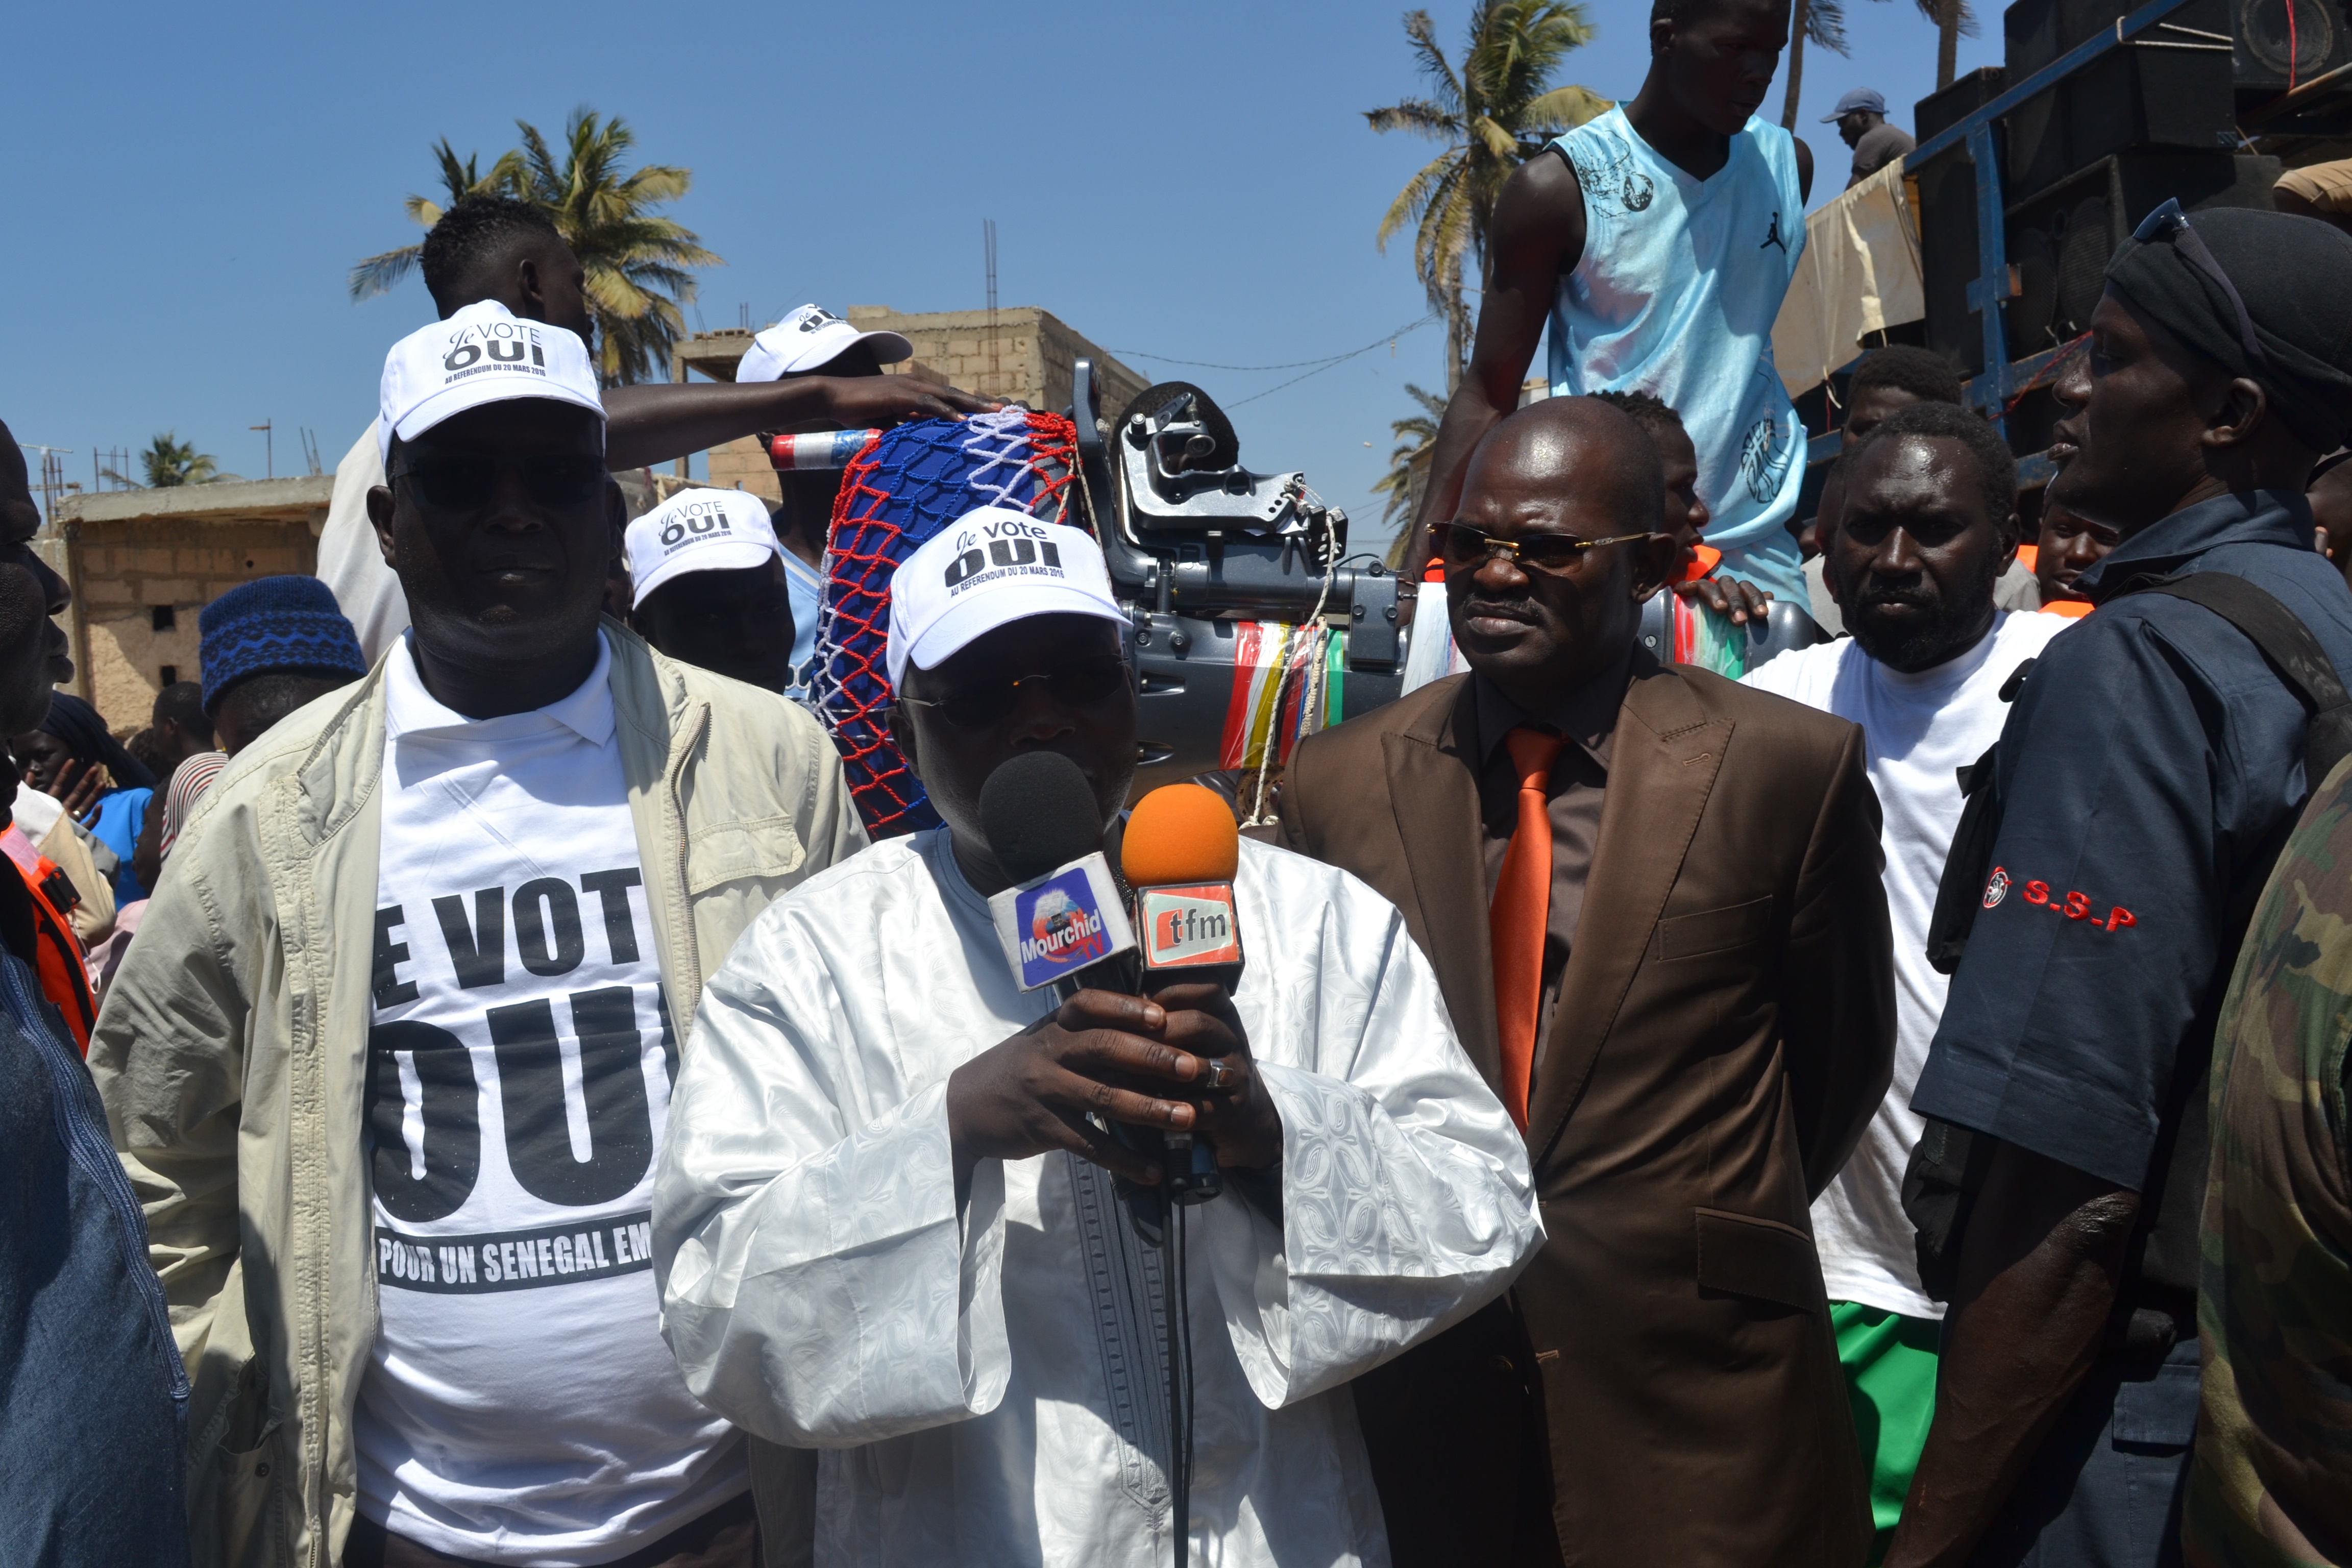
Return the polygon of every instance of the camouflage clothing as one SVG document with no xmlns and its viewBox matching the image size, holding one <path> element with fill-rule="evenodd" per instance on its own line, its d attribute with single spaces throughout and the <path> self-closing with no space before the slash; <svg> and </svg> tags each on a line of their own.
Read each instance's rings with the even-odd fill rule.
<svg viewBox="0 0 2352 1568">
<path fill-rule="evenodd" d="M 2182 1532 L 2187 1562 L 2213 1568 L 2352 1563 L 2352 1176 L 2347 1175 L 2346 1081 L 2347 1032 L 2352 1032 L 2352 762 L 2337 766 L 2313 797 L 2271 877 L 2240 960 L 2217 1033 L 2211 1082 L 2212 1158 L 2202 1233 L 2202 1405 Z"/>
</svg>

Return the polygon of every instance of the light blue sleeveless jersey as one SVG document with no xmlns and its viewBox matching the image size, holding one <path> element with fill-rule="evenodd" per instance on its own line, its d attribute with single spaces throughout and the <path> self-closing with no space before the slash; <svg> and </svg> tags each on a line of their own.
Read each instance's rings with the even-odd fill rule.
<svg viewBox="0 0 2352 1568">
<path fill-rule="evenodd" d="M 1801 605 L 1807 603 L 1798 549 L 1789 531 L 1804 474 L 1802 428 L 1774 366 L 1769 335 L 1805 241 L 1804 214 L 1791 135 L 1755 117 L 1733 138 L 1725 167 L 1701 183 L 1653 151 L 1617 108 L 1556 140 L 1576 170 L 1584 198 L 1586 239 L 1580 263 L 1559 282 L 1549 325 L 1549 377 L 1554 395 L 1639 390 L 1657 396 L 1681 416 L 1699 458 L 1698 490 L 1713 514 L 1704 539 L 1725 554 L 1722 570 Z"/>
</svg>

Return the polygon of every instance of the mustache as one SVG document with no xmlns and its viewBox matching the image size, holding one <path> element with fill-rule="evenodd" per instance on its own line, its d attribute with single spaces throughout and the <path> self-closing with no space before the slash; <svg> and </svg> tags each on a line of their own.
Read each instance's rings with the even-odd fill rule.
<svg viewBox="0 0 2352 1568">
<path fill-rule="evenodd" d="M 1474 594 L 1462 601 L 1463 612 L 1467 615 L 1495 614 L 1531 616 L 1536 613 L 1532 596 L 1498 597 L 1485 594 Z"/>
</svg>

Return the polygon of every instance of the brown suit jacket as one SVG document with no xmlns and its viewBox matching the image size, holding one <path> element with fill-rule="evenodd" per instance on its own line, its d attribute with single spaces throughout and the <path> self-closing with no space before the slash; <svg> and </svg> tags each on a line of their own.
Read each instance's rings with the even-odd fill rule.
<svg viewBox="0 0 2352 1568">
<path fill-rule="evenodd" d="M 1809 1222 L 1809 1204 L 1845 1161 L 1890 1083 L 1895 1019 L 1888 918 L 1880 877 L 1880 817 L 1856 726 L 1687 666 L 1664 666 L 1640 650 L 1617 727 L 1598 846 L 1530 1105 L 1528 1141 L 1549 1240 L 1506 1300 L 1359 1382 L 1358 1400 L 1399 1566 L 1543 1560 L 1526 1545 L 1548 1505 L 1563 1561 L 1602 1568 L 1859 1568 L 1871 1537 L 1866 1494 Z M 1475 705 L 1467 676 L 1443 680 L 1300 745 L 1284 784 L 1282 843 L 1358 875 L 1395 901 L 1437 973 L 1463 1047 L 1493 1083 L 1499 1066 L 1488 923 L 1477 833 Z"/>
</svg>

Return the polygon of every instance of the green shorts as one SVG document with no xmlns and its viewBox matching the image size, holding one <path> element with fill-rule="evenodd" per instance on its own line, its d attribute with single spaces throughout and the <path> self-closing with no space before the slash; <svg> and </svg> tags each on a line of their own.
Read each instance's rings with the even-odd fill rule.
<svg viewBox="0 0 2352 1568">
<path fill-rule="evenodd" d="M 1879 1564 L 1889 1546 L 1929 1429 L 1935 1407 L 1939 1323 L 1853 1302 L 1832 1301 L 1830 1312 L 1840 1360 L 1846 1379 L 1854 1429 L 1869 1484 L 1874 1534 L 1869 1563 Z"/>
</svg>

